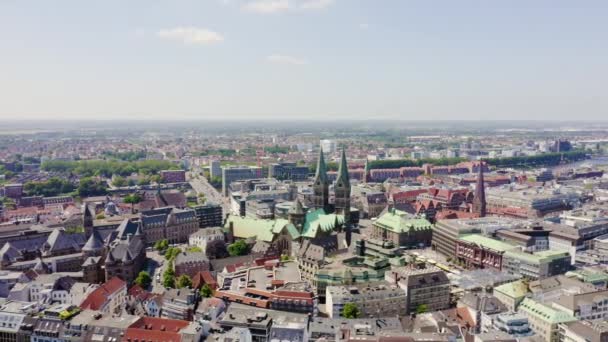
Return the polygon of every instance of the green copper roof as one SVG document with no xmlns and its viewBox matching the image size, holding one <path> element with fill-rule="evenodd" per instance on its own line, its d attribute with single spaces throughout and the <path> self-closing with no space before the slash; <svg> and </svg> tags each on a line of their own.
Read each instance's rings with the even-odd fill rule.
<svg viewBox="0 0 608 342">
<path fill-rule="evenodd" d="M 608 274 L 598 271 L 593 271 L 585 269 L 578 269 L 580 270 L 569 271 L 565 275 L 569 277 L 575 277 L 584 282 L 589 283 L 604 282 L 608 281 Z"/>
<path fill-rule="evenodd" d="M 522 302 L 519 307 L 519 311 L 522 311 L 527 314 L 538 318 L 551 324 L 555 324 L 576 321 L 577 319 L 565 312 L 554 309 L 548 306 L 535 301 L 535 300 L 529 298 L 525 298 Z"/>
<path fill-rule="evenodd" d="M 319 153 L 319 155 L 315 177 L 315 183 L 320 180 L 323 183 L 327 183 L 327 170 L 326 165 L 324 159 L 323 150 L 321 149 Z"/>
<path fill-rule="evenodd" d="M 374 225 L 378 226 L 381 228 L 389 230 L 396 233 L 401 233 L 408 232 L 411 230 L 419 231 L 420 230 L 429 230 L 433 227 L 431 223 L 427 220 L 423 218 L 408 218 L 408 214 L 406 212 L 393 209 L 382 215 L 374 222 Z"/>
<path fill-rule="evenodd" d="M 538 264 L 561 258 L 568 257 L 569 255 L 567 251 L 559 250 L 547 250 L 545 251 L 537 252 L 533 254 L 517 251 L 509 251 L 504 254 L 507 256 L 516 259 L 524 260 L 529 263 Z"/>
<path fill-rule="evenodd" d="M 527 285 L 523 281 L 519 280 L 520 281 L 516 281 L 504 284 L 494 288 L 494 291 L 502 293 L 509 297 L 514 298 L 518 298 L 525 297 L 528 292 Z"/>
<path fill-rule="evenodd" d="M 338 175 L 336 180 L 336 184 L 343 184 L 346 186 L 350 185 L 348 169 L 346 158 L 345 150 L 344 147 L 342 150 L 342 154 L 338 171 Z"/>
<path fill-rule="evenodd" d="M 274 240 L 275 235 L 280 234 L 285 229 L 292 239 L 296 239 L 300 236 L 295 226 L 284 219 L 270 220 L 254 219 L 235 216 L 229 216 L 224 226 L 227 230 L 232 222 L 234 237 L 243 239 L 250 238 L 256 238 L 263 241 L 270 242 Z"/>
<path fill-rule="evenodd" d="M 307 213 L 305 219 L 305 223 L 302 232 L 301 236 L 308 238 L 314 238 L 318 236 L 320 232 L 328 233 L 334 230 L 336 226 L 344 223 L 344 215 L 326 214 L 323 209 L 317 209 Z"/>
<path fill-rule="evenodd" d="M 478 234 L 468 234 L 470 235 L 465 235 L 460 238 L 460 240 L 470 243 L 473 243 L 481 246 L 487 248 L 500 252 L 504 252 L 515 249 L 518 247 L 501 241 L 486 237 L 482 235 Z"/>
</svg>

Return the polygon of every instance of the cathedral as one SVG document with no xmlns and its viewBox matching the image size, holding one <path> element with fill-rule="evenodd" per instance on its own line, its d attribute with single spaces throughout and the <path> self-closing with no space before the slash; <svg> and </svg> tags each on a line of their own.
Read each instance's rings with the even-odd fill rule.
<svg viewBox="0 0 608 342">
<path fill-rule="evenodd" d="M 263 220 L 231 215 L 227 218 L 224 226 L 229 240 L 255 238 L 261 245 L 260 250 L 268 249 L 276 251 L 281 254 L 291 254 L 293 242 L 301 243 L 306 240 L 312 240 L 327 237 L 340 232 L 346 243 L 350 245 L 352 223 L 351 219 L 350 198 L 351 188 L 345 152 L 343 149 L 336 180 L 334 184 L 334 201 L 330 204 L 330 183 L 327 173 L 327 169 L 322 150 L 320 152 L 313 184 L 312 206 L 306 210 L 300 201 L 296 198 L 288 213 L 288 219 Z"/>
</svg>

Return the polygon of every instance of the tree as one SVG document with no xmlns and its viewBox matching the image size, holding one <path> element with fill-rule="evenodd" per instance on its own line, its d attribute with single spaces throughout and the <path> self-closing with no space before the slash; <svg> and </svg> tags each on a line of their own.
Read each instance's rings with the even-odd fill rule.
<svg viewBox="0 0 608 342">
<path fill-rule="evenodd" d="M 96 219 L 101 219 L 99 220 L 104 219 L 105 219 L 105 215 L 103 213 L 99 213 L 101 214 L 96 215 Z"/>
<path fill-rule="evenodd" d="M 146 288 L 151 284 L 152 280 L 148 272 L 144 271 L 141 271 L 136 278 L 135 281 L 136 284 L 144 288 Z"/>
<path fill-rule="evenodd" d="M 154 247 L 157 251 L 162 252 L 166 251 L 168 247 L 168 240 L 164 239 L 163 240 L 159 240 L 155 242 Z"/>
<path fill-rule="evenodd" d="M 192 247 L 188 247 L 187 250 L 189 252 L 202 252 L 202 249 L 200 247 L 196 246 L 190 246 Z"/>
<path fill-rule="evenodd" d="M 239 256 L 247 254 L 248 250 L 248 246 L 244 240 L 238 240 L 228 246 L 228 253 L 232 256 Z"/>
<path fill-rule="evenodd" d="M 208 284 L 204 284 L 200 291 L 200 295 L 205 298 L 208 298 L 212 296 L 213 295 L 213 291 L 209 285 Z"/>
<path fill-rule="evenodd" d="M 428 310 L 428 306 L 425 304 L 421 304 L 417 306 L 416 311 L 417 314 L 422 314 L 427 312 Z"/>
<path fill-rule="evenodd" d="M 133 213 L 134 207 L 134 205 L 141 202 L 142 201 L 142 197 L 139 194 L 135 193 L 133 194 L 129 194 L 123 198 L 123 202 L 127 204 L 131 204 L 131 210 Z"/>
<path fill-rule="evenodd" d="M 77 191 L 78 195 L 81 197 L 98 196 L 107 194 L 107 188 L 105 183 L 91 178 L 87 177 L 81 179 Z"/>
<path fill-rule="evenodd" d="M 228 256 L 229 254 L 227 250 L 225 242 L 221 240 L 213 240 L 215 241 L 208 242 L 206 248 L 206 254 L 209 259 L 215 259 L 224 258 Z"/>
<path fill-rule="evenodd" d="M 170 247 L 166 250 L 165 255 L 165 259 L 169 261 L 173 260 L 178 254 L 182 252 L 182 251 L 180 248 L 176 247 Z"/>
<path fill-rule="evenodd" d="M 174 271 L 172 266 L 170 264 L 163 275 L 163 286 L 167 288 L 174 288 L 175 286 L 175 271 Z"/>
<path fill-rule="evenodd" d="M 127 183 L 126 179 L 120 176 L 115 176 L 112 181 L 112 184 L 116 187 L 123 187 L 127 185 Z"/>
<path fill-rule="evenodd" d="M 343 317 L 352 319 L 353 318 L 358 318 L 362 315 L 359 309 L 356 304 L 352 303 L 346 303 L 343 308 L 343 312 L 342 315 Z"/>
<path fill-rule="evenodd" d="M 192 282 L 191 278 L 187 275 L 183 274 L 178 279 L 177 284 L 177 288 L 181 288 L 190 287 L 192 286 Z"/>
<path fill-rule="evenodd" d="M 285 262 L 285 261 L 289 261 L 290 259 L 291 258 L 287 255 L 281 255 L 280 257 L 280 261 Z"/>
</svg>

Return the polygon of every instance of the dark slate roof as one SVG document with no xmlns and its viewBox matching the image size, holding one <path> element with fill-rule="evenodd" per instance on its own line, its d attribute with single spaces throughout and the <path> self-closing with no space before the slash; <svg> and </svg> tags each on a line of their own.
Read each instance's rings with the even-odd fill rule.
<svg viewBox="0 0 608 342">
<path fill-rule="evenodd" d="M 71 234 L 62 229 L 55 229 L 48 237 L 44 246 L 46 250 L 50 252 L 59 251 L 67 249 L 71 249 L 80 250 L 85 243 L 85 235 L 82 233 L 77 233 Z"/>
<path fill-rule="evenodd" d="M 104 245 L 103 240 L 97 231 L 97 230 L 93 229 L 93 231 L 91 235 L 86 243 L 81 250 L 86 251 L 95 251 L 103 249 Z"/>
<path fill-rule="evenodd" d="M 134 235 L 136 234 L 138 226 L 138 224 L 133 222 L 128 219 L 124 219 L 121 223 L 117 229 L 117 234 L 116 238 L 121 239 L 126 239 L 129 234 Z"/>
<path fill-rule="evenodd" d="M 145 249 L 145 245 L 141 239 L 137 237 L 133 237 L 129 240 L 115 240 L 110 246 L 110 252 L 107 257 L 106 262 L 109 259 L 120 260 L 124 262 L 133 259 L 140 254 L 143 249 Z"/>
</svg>

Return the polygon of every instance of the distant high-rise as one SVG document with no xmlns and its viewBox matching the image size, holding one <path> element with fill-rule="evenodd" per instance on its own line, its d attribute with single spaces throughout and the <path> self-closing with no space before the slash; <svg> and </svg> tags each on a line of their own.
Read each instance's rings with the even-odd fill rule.
<svg viewBox="0 0 608 342">
<path fill-rule="evenodd" d="M 473 201 L 473 212 L 478 214 L 480 218 L 486 216 L 486 206 L 485 187 L 483 171 L 484 167 L 483 166 L 483 162 L 480 161 L 480 163 L 476 185 L 475 193 Z"/>
<path fill-rule="evenodd" d="M 210 163 L 209 167 L 210 171 L 210 176 L 213 177 L 221 177 L 222 175 L 222 173 L 220 161 L 216 160 L 212 160 Z"/>
<path fill-rule="evenodd" d="M 329 154 L 333 154 L 336 150 L 336 143 L 334 140 L 324 139 L 320 141 L 321 150 L 325 153 Z"/>
</svg>

